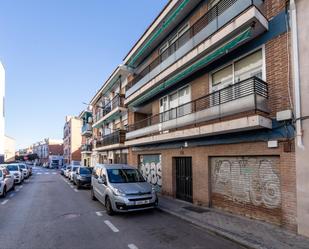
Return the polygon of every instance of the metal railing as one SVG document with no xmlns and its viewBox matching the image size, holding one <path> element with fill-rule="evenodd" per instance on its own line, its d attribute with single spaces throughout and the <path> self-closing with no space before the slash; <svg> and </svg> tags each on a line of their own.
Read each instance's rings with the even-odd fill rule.
<svg viewBox="0 0 309 249">
<path fill-rule="evenodd" d="M 98 110 L 95 114 L 94 118 L 94 122 L 96 122 L 109 113 L 113 110 L 118 107 L 124 107 L 124 102 L 125 98 L 124 95 L 120 94 L 117 94 L 116 96 L 102 107 L 98 108 Z"/>
<path fill-rule="evenodd" d="M 222 89 L 214 92 L 192 101 L 171 109 L 167 111 L 157 114 L 128 126 L 128 132 L 133 131 L 164 122 L 171 120 L 193 113 L 207 109 L 216 106 L 251 95 L 258 95 L 268 99 L 268 88 L 267 83 L 257 77 L 253 77 L 248 79 L 244 80 Z M 255 102 L 255 110 L 257 109 L 257 105 Z"/>
<path fill-rule="evenodd" d="M 118 130 L 110 134 L 103 136 L 102 137 L 102 138 L 97 140 L 96 143 L 96 147 L 100 147 L 105 146 L 122 143 L 126 142 L 125 141 L 125 137 L 126 131 L 124 130 Z"/>
<path fill-rule="evenodd" d="M 207 26 L 214 21 L 216 21 L 216 27 L 214 32 L 220 28 L 218 20 L 218 17 L 236 3 L 240 1 L 245 1 L 243 0 L 222 0 L 219 2 L 210 9 L 195 23 L 174 42 L 161 54 L 132 79 L 126 86 L 126 90 L 130 89 L 134 85 L 149 73 L 156 67 L 165 60 L 171 55 L 173 54 L 181 47 L 185 44 L 192 38 Z M 255 6 L 261 10 L 261 3 L 263 3 L 263 0 L 245 0 L 249 3 L 248 7 Z"/>
<path fill-rule="evenodd" d="M 81 147 L 81 151 L 83 152 L 88 151 L 92 151 L 92 145 L 90 144 L 83 144 Z"/>
</svg>

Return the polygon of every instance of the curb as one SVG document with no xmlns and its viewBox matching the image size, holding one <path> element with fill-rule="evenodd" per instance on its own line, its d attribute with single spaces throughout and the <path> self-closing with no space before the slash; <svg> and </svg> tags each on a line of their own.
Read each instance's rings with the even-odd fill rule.
<svg viewBox="0 0 309 249">
<path fill-rule="evenodd" d="M 220 236 L 231 241 L 239 244 L 243 247 L 249 249 L 267 249 L 267 248 L 260 245 L 258 245 L 242 239 L 229 233 L 206 224 L 196 221 L 193 220 L 189 218 L 165 208 L 159 205 L 157 208 L 164 212 L 177 217 L 190 223 L 205 229 L 210 233 L 215 235 Z"/>
</svg>

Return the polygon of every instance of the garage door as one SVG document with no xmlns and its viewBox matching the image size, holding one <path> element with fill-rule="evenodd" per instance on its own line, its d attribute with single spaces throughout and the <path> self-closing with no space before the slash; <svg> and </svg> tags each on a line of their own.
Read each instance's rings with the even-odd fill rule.
<svg viewBox="0 0 309 249">
<path fill-rule="evenodd" d="M 260 156 L 258 157 L 213 157 L 210 159 L 211 169 L 211 203 L 213 207 L 219 208 L 254 218 L 260 219 L 279 224 L 281 224 L 281 189 L 279 165 L 279 157 L 267 156 Z"/>
</svg>

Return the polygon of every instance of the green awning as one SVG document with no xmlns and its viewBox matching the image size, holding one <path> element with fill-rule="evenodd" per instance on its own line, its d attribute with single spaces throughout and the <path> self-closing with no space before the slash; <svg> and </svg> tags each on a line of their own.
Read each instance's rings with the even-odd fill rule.
<svg viewBox="0 0 309 249">
<path fill-rule="evenodd" d="M 134 57 L 129 61 L 128 66 L 133 67 L 133 65 L 136 61 L 145 51 L 160 34 L 166 30 L 166 29 L 170 24 L 179 14 L 183 9 L 190 1 L 191 0 L 184 0 L 171 14 L 164 22 L 163 24 L 152 36 L 142 47 Z"/>
<path fill-rule="evenodd" d="M 159 85 L 154 87 L 143 95 L 139 97 L 128 106 L 133 107 L 138 105 L 146 101 L 167 88 L 175 84 L 186 77 L 200 69 L 201 69 L 211 62 L 226 54 L 231 50 L 234 49 L 252 36 L 252 28 L 250 27 L 237 36 L 213 51 L 209 53 L 202 58 L 180 72 L 165 81 Z"/>
<path fill-rule="evenodd" d="M 98 128 L 103 125 L 108 123 L 120 117 L 121 116 L 121 112 L 119 109 L 118 111 L 114 113 L 109 117 L 107 119 L 103 120 L 100 122 L 92 126 L 94 128 Z"/>
</svg>

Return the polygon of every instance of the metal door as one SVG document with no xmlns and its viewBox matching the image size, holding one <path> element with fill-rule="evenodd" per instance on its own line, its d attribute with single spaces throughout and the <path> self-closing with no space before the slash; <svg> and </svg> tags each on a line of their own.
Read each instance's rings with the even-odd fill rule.
<svg viewBox="0 0 309 249">
<path fill-rule="evenodd" d="M 176 172 L 176 198 L 180 199 L 185 201 L 192 202 L 192 158 L 190 157 L 177 157 L 175 158 Z"/>
</svg>

